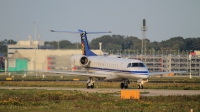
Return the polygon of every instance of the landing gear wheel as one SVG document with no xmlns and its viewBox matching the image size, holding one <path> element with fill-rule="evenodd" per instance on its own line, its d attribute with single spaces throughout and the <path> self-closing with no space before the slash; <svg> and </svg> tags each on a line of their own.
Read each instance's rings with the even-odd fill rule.
<svg viewBox="0 0 200 112">
<path fill-rule="evenodd" d="M 95 88 L 94 87 L 94 83 L 92 86 L 91 84 L 91 89 Z"/>
<path fill-rule="evenodd" d="M 87 82 L 86 86 L 88 90 L 90 87 L 90 85 L 89 87 Z"/>
<path fill-rule="evenodd" d="M 138 89 L 143 89 L 143 85 L 138 85 Z"/>
<path fill-rule="evenodd" d="M 124 83 L 121 83 L 120 88 L 123 89 L 124 87 Z"/>
<path fill-rule="evenodd" d="M 91 88 L 92 90 L 94 87 L 94 83 L 95 81 L 93 77 L 89 77 L 87 82 L 86 85 L 87 89 Z"/>
<path fill-rule="evenodd" d="M 86 85 L 87 89 L 91 89 L 89 88 L 93 89 L 94 88 L 94 84 L 90 86 L 89 86 L 88 82 Z"/>
<path fill-rule="evenodd" d="M 142 84 L 140 88 L 143 89 L 143 85 Z"/>
<path fill-rule="evenodd" d="M 121 89 L 125 88 L 126 90 L 128 87 L 129 82 L 130 83 L 128 79 L 124 78 L 123 80 L 122 78 L 122 82 L 120 86 Z"/>
</svg>

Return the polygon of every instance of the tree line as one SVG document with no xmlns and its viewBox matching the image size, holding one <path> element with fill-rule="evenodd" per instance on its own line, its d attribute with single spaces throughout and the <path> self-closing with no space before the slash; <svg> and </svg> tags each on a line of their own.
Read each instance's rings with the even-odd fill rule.
<svg viewBox="0 0 200 112">
<path fill-rule="evenodd" d="M 140 52 L 141 52 L 142 42 L 142 40 L 136 37 L 132 36 L 113 35 L 112 36 L 108 35 L 106 35 L 101 37 L 93 39 L 90 43 L 90 47 L 94 49 L 98 49 L 99 47 L 99 42 L 102 42 L 102 49 L 106 51 L 107 52 L 117 53 L 118 52 L 124 52 L 128 53 L 128 51 L 133 53 L 134 50 Z M 200 48 L 200 37 L 194 38 L 185 38 L 178 36 L 180 37 L 173 37 L 167 40 L 164 40 L 160 42 L 154 41 L 152 42 L 148 39 L 144 39 L 143 42 L 144 46 L 146 46 L 146 52 L 150 51 L 148 50 L 161 51 L 181 51 L 179 52 L 186 51 L 190 51 L 199 50 Z"/>
<path fill-rule="evenodd" d="M 128 52 L 135 53 L 132 51 L 136 51 L 141 52 L 141 45 L 142 41 L 140 38 L 132 36 L 114 35 L 106 35 L 93 39 L 90 43 L 89 41 L 90 47 L 90 49 L 99 49 L 99 44 L 101 41 L 102 45 L 102 50 L 109 53 Z M 173 37 L 167 40 L 164 40 L 160 42 L 154 41 L 151 42 L 149 39 L 144 39 L 144 45 L 146 49 L 146 51 L 153 50 L 157 51 L 160 50 L 166 51 L 167 50 L 179 50 L 181 53 L 182 51 L 199 50 L 200 48 L 200 37 L 197 37 L 185 38 L 178 36 L 180 37 Z M 80 42 L 74 43 L 71 42 L 67 40 L 62 40 L 60 41 L 45 41 L 45 45 L 53 45 L 55 49 L 81 49 L 81 45 Z M 17 42 L 13 40 L 9 40 L 5 39 L 6 40 L 0 41 L 0 52 L 3 53 L 7 54 L 7 45 L 10 44 L 16 44 Z"/>
</svg>

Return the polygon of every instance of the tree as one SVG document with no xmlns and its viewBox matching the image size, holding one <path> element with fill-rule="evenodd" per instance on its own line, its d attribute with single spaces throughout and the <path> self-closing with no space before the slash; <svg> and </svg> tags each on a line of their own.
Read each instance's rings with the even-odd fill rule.
<svg viewBox="0 0 200 112">
<path fill-rule="evenodd" d="M 117 44 L 109 43 L 106 45 L 106 51 L 109 52 L 110 51 L 115 54 L 116 53 L 119 51 L 121 51 L 119 50 L 123 47 Z"/>
<path fill-rule="evenodd" d="M 73 45 L 70 41 L 66 40 L 62 40 L 60 41 L 55 41 L 49 42 L 45 42 L 45 44 L 53 45 L 55 48 L 58 48 L 58 43 L 59 45 L 59 49 L 76 49 L 77 48 L 74 43 Z"/>
<path fill-rule="evenodd" d="M 11 40 L 4 39 L 6 40 L 0 41 L 0 52 L 5 54 L 6 57 L 7 55 L 7 45 L 10 44 L 16 44 L 17 42 L 13 40 L 9 39 Z"/>
</svg>

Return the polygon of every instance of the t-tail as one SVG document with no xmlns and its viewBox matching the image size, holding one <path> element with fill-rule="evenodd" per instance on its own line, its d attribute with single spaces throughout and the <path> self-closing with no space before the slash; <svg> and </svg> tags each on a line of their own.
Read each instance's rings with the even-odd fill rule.
<svg viewBox="0 0 200 112">
<path fill-rule="evenodd" d="M 95 53 L 90 50 L 87 38 L 87 34 L 92 34 L 107 33 L 111 33 L 111 31 L 105 32 L 87 32 L 79 29 L 78 32 L 70 31 L 59 31 L 49 30 L 52 32 L 58 32 L 67 33 L 71 33 L 80 34 L 81 40 L 82 51 L 82 55 L 89 56 L 97 56 Z"/>
</svg>

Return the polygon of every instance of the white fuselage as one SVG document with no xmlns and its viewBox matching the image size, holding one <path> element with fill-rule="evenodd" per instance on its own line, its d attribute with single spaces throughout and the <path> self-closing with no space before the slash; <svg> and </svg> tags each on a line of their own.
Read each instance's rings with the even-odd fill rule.
<svg viewBox="0 0 200 112">
<path fill-rule="evenodd" d="M 106 76 L 105 80 L 111 80 L 127 78 L 130 79 L 145 79 L 149 77 L 149 72 L 147 68 L 142 61 L 134 59 L 115 58 L 110 57 L 94 56 L 89 56 L 88 58 L 90 62 L 89 63 L 87 67 L 85 67 L 89 72 L 98 73 L 107 74 L 107 78 Z"/>
</svg>

